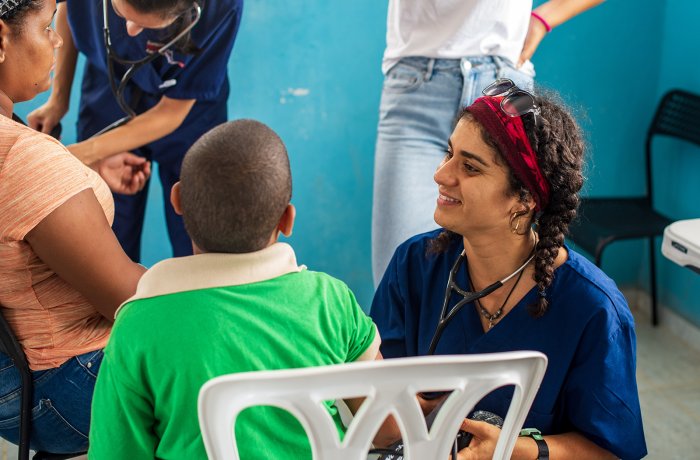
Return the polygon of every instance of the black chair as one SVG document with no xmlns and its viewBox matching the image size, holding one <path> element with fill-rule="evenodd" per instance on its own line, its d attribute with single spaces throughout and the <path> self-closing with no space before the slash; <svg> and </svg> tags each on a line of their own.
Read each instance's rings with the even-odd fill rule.
<svg viewBox="0 0 700 460">
<path fill-rule="evenodd" d="M 652 303 L 652 325 L 658 325 L 657 297 L 654 238 L 663 234 L 665 227 L 673 221 L 654 209 L 651 158 L 652 139 L 656 135 L 669 136 L 700 145 L 700 96 L 683 90 L 671 90 L 663 96 L 647 134 L 645 163 L 646 175 L 646 194 L 638 197 L 624 198 L 607 197 L 603 198 L 583 198 L 579 210 L 579 217 L 571 226 L 570 237 L 573 242 L 594 256 L 596 265 L 601 266 L 603 249 L 609 244 L 618 240 L 647 238 L 650 262 L 651 299 Z"/>
<path fill-rule="evenodd" d="M 9 325 L 0 311 L 0 352 L 4 353 L 10 357 L 20 374 L 22 384 L 21 393 L 20 434 L 20 439 L 18 451 L 18 460 L 29 460 L 29 445 L 31 429 L 31 420 L 33 389 L 33 381 L 31 371 L 22 348 Z M 65 454 L 54 454 L 46 452 L 38 452 L 33 456 L 33 460 L 60 460 L 69 459 L 85 453 Z"/>
</svg>

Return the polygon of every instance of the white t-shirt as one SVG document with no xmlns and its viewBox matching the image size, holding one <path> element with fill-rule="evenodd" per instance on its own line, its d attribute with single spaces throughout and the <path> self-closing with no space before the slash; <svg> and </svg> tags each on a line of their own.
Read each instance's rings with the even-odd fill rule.
<svg viewBox="0 0 700 460">
<path fill-rule="evenodd" d="M 470 56 L 500 56 L 514 63 L 518 60 L 529 25 L 532 0 L 389 0 L 387 27 L 387 47 L 385 51 L 382 68 L 385 73 L 401 58 L 411 56 L 454 59 Z"/>
</svg>

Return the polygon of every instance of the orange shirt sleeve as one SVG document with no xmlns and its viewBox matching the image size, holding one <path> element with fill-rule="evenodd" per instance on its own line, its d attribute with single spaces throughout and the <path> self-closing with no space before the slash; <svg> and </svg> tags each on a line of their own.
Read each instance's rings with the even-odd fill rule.
<svg viewBox="0 0 700 460">
<path fill-rule="evenodd" d="M 0 173 L 0 215 L 4 216 L 0 223 L 0 241 L 6 242 L 23 240 L 27 234 L 52 212 L 73 196 L 91 186 L 89 175 L 90 170 L 57 141 L 45 135 L 36 132 L 26 131 L 20 135 L 8 151 Z"/>
</svg>

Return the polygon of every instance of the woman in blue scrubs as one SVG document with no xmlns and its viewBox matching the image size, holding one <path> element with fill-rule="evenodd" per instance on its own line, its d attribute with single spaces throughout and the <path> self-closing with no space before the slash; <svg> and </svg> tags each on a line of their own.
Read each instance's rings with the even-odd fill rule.
<svg viewBox="0 0 700 460">
<path fill-rule="evenodd" d="M 382 338 L 381 353 L 386 358 L 429 354 L 441 314 L 446 284 L 452 271 L 457 287 L 475 293 L 502 279 L 504 285 L 475 301 L 464 304 L 436 342 L 435 354 L 466 354 L 538 349 L 550 360 L 544 379 L 524 426 L 542 432 L 543 440 L 520 437 L 512 458 L 636 459 L 647 455 L 635 376 L 636 340 L 632 316 L 625 299 L 611 279 L 583 257 L 564 245 L 564 236 L 576 212 L 583 179 L 584 142 L 577 123 L 562 106 L 545 97 L 536 97 L 517 88 L 508 80 L 499 80 L 485 90 L 486 95 L 464 110 L 450 138 L 446 156 L 434 176 L 437 184 L 437 205 L 433 218 L 443 228 L 413 237 L 398 247 L 374 297 L 371 313 Z M 500 429 L 484 422 L 465 420 L 463 429 L 476 435 L 471 444 L 459 453 L 459 459 L 491 458 Z M 512 395 L 512 387 L 489 393 L 476 407 L 505 417 Z M 452 291 L 447 312 L 464 297 Z"/>
<path fill-rule="evenodd" d="M 178 180 L 182 158 L 191 144 L 209 129 L 227 120 L 228 89 L 227 66 L 241 18 L 243 0 L 67 0 L 59 5 L 56 21 L 56 29 L 64 38 L 64 45 L 58 52 L 53 90 L 47 102 L 28 116 L 29 125 L 48 134 L 67 112 L 78 51 L 86 57 L 78 118 L 78 142 L 68 149 L 86 164 L 92 164 L 114 154 L 129 151 L 157 162 L 167 204 L 171 187 Z M 140 257 L 140 244 L 147 194 L 147 188 L 134 196 L 114 195 L 116 212 L 113 228 L 128 255 L 137 262 Z M 108 59 L 103 30 L 105 11 L 113 55 L 122 60 L 140 60 L 161 48 L 183 31 L 184 36 L 153 60 L 135 71 L 124 87 L 122 100 L 136 115 L 126 123 L 103 134 L 94 135 L 126 115 L 111 88 L 108 61 L 113 65 L 114 82 L 118 85 L 130 66 Z M 191 255 L 192 248 L 181 218 L 166 204 L 166 220 L 174 256 Z"/>
</svg>

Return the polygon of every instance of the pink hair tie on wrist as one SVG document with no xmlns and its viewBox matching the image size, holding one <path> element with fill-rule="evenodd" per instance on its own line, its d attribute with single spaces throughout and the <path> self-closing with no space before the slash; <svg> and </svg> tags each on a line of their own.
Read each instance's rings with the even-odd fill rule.
<svg viewBox="0 0 700 460">
<path fill-rule="evenodd" d="M 547 33 L 549 33 L 552 29 L 552 28 L 544 18 L 534 11 L 533 12 L 532 10 L 531 15 L 532 16 L 540 22 L 542 23 L 542 24 L 545 28 Z"/>
</svg>

